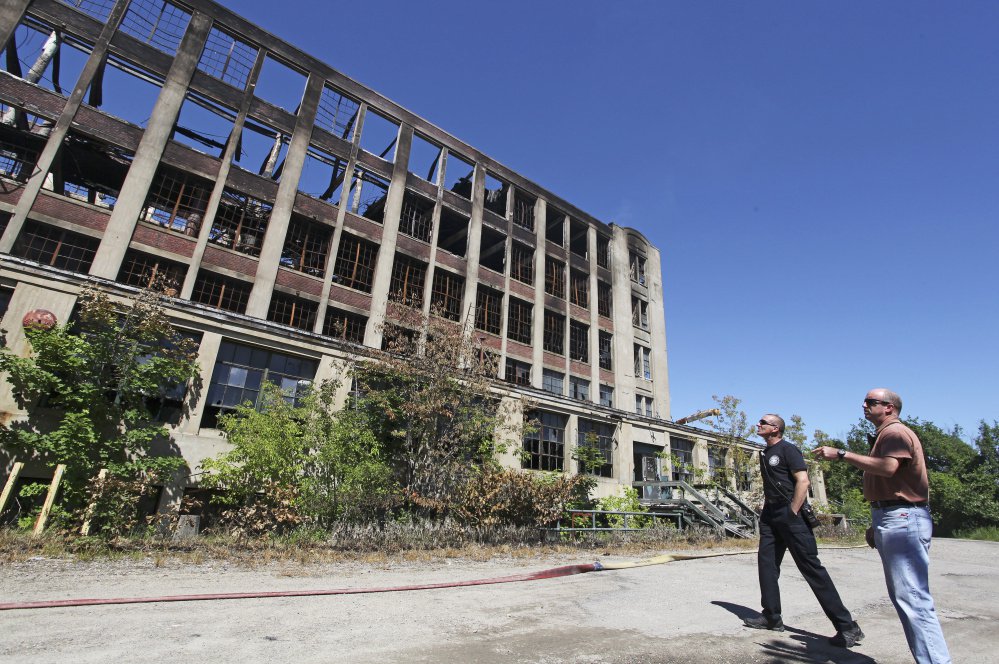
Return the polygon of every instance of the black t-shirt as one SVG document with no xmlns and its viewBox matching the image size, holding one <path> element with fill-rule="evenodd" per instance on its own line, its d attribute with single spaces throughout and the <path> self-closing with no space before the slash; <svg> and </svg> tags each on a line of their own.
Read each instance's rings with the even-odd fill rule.
<svg viewBox="0 0 999 664">
<path fill-rule="evenodd" d="M 764 449 L 761 454 L 761 471 L 765 495 L 768 500 L 776 499 L 787 500 L 793 497 L 795 483 L 793 473 L 807 469 L 805 461 L 802 454 L 796 446 L 783 439 L 777 443 Z M 776 482 L 783 490 L 783 494 L 772 484 Z"/>
</svg>

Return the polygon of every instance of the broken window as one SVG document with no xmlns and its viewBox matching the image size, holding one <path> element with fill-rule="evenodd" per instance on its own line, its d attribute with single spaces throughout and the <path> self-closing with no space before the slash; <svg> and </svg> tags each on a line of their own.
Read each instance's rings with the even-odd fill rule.
<svg viewBox="0 0 999 664">
<path fill-rule="evenodd" d="M 308 219 L 293 213 L 285 240 L 280 261 L 281 266 L 317 277 L 323 277 L 328 256 L 332 234 L 332 227 Z"/>
<path fill-rule="evenodd" d="M 546 255 L 545 260 L 545 292 L 556 297 L 565 298 L 565 264 L 551 256 Z"/>
<path fill-rule="evenodd" d="M 397 253 L 393 264 L 389 294 L 389 299 L 416 308 L 421 307 L 423 302 L 423 294 L 427 265 L 406 255 Z"/>
<path fill-rule="evenodd" d="M 208 240 L 220 246 L 232 249 L 251 256 L 259 256 L 266 228 L 272 208 L 271 204 L 232 190 L 225 187 Z"/>
<path fill-rule="evenodd" d="M 532 248 L 517 242 L 513 242 L 511 249 L 511 278 L 512 278 L 527 284 L 533 284 L 534 272 L 534 253 Z"/>
<path fill-rule="evenodd" d="M 186 265 L 131 249 L 127 251 L 118 275 L 117 282 L 141 288 L 159 290 L 175 295 L 183 282 L 187 269 Z"/>
<path fill-rule="evenodd" d="M 564 373 L 554 371 L 544 368 L 543 372 L 542 389 L 546 391 L 560 396 L 564 394 Z"/>
<path fill-rule="evenodd" d="M 26 222 L 11 251 L 12 255 L 54 267 L 80 273 L 88 273 L 101 240 L 95 238 L 28 219 Z"/>
<path fill-rule="evenodd" d="M 466 252 L 469 222 L 468 217 L 445 206 L 441 206 L 438 239 L 438 247 L 457 256 L 464 257 Z"/>
<path fill-rule="evenodd" d="M 719 446 L 711 445 L 707 448 L 708 454 L 708 475 L 712 480 L 717 480 L 725 477 L 727 464 L 727 449 Z"/>
<path fill-rule="evenodd" d="M 589 400 L 589 391 L 590 381 L 588 380 L 573 376 L 570 376 L 570 398 L 586 401 Z"/>
<path fill-rule="evenodd" d="M 415 132 L 414 134 L 410 153 L 408 170 L 415 175 L 434 184 L 438 184 L 443 148 L 431 142 Z"/>
<path fill-rule="evenodd" d="M 433 227 L 432 218 L 434 206 L 433 202 L 407 190 L 404 194 L 399 228 L 400 232 L 427 243 L 431 240 Z"/>
<path fill-rule="evenodd" d="M 286 110 L 297 115 L 305 88 L 306 76 L 301 72 L 269 54 L 265 56 L 259 76 L 253 89 L 254 96 Z"/>
<path fill-rule="evenodd" d="M 334 271 L 334 281 L 341 285 L 366 292 L 371 291 L 378 246 L 373 243 L 346 233 L 342 233 Z"/>
<path fill-rule="evenodd" d="M 629 255 L 629 262 L 630 266 L 631 280 L 644 286 L 646 283 L 646 259 L 638 254 L 631 252 Z"/>
<path fill-rule="evenodd" d="M 188 92 L 186 96 L 171 135 L 171 139 L 203 153 L 221 158 L 232 135 L 236 115 L 235 111 L 219 105 L 193 92 Z"/>
<path fill-rule="evenodd" d="M 579 472 L 608 478 L 613 477 L 613 451 L 614 427 L 609 424 L 584 419 L 580 419 L 578 423 L 577 436 L 577 448 L 582 449 L 592 449 L 597 459 L 603 460 L 600 466 L 580 464 Z"/>
<path fill-rule="evenodd" d="M 477 291 L 475 325 L 476 329 L 499 335 L 501 329 L 502 293 L 479 284 Z"/>
<path fill-rule="evenodd" d="M 531 364 L 507 357 L 505 367 L 504 380 L 519 385 L 530 386 L 531 382 L 530 374 L 531 372 Z"/>
<path fill-rule="evenodd" d="M 117 4 L 116 0 L 59 0 L 65 4 L 75 8 L 88 14 L 102 22 L 106 22 L 113 7 Z"/>
<path fill-rule="evenodd" d="M 585 308 L 589 306 L 588 289 L 589 277 L 584 273 L 574 270 L 570 270 L 570 302 L 575 305 Z"/>
<path fill-rule="evenodd" d="M 564 356 L 565 338 L 565 316 L 546 310 L 544 311 L 544 331 L 543 346 L 544 350 Z"/>
<path fill-rule="evenodd" d="M 323 335 L 342 339 L 352 343 L 363 344 L 367 320 L 365 316 L 334 308 L 330 306 L 326 312 L 323 328 Z"/>
<path fill-rule="evenodd" d="M 533 414 L 532 420 L 537 426 L 527 428 L 524 435 L 522 464 L 524 468 L 545 471 L 564 471 L 565 430 L 568 420 L 568 416 L 541 411 Z"/>
<path fill-rule="evenodd" d="M 364 117 L 361 135 L 360 147 L 366 151 L 390 162 L 394 162 L 399 130 L 399 124 L 379 114 L 368 107 Z"/>
<path fill-rule="evenodd" d="M 300 178 L 297 185 L 298 191 L 311 197 L 330 202 L 338 206 L 340 205 L 346 171 L 347 159 L 324 151 L 310 145 L 307 151 Z"/>
<path fill-rule="evenodd" d="M 535 225 L 535 209 L 536 199 L 533 198 L 517 190 L 514 196 L 514 210 L 513 221 L 516 224 L 533 232 Z"/>
<path fill-rule="evenodd" d="M 435 270 L 432 288 L 431 302 L 434 313 L 450 320 L 457 321 L 461 320 L 461 310 L 463 298 L 464 278 L 439 268 Z"/>
<path fill-rule="evenodd" d="M 348 196 L 348 210 L 378 223 L 383 223 L 389 183 L 386 179 L 358 165 L 355 170 Z"/>
<path fill-rule="evenodd" d="M 163 227 L 192 236 L 198 235 L 211 192 L 211 183 L 189 173 L 161 164 L 157 170 L 146 197 L 139 219 L 158 224 Z"/>
<path fill-rule="evenodd" d="M 636 377 L 643 378 L 647 380 L 652 380 L 651 365 L 651 351 L 649 348 L 635 344 L 634 349 L 634 372 Z"/>
<path fill-rule="evenodd" d="M 692 440 L 675 437 L 670 437 L 670 455 L 674 460 L 672 471 L 672 477 L 673 481 L 691 481 L 693 477 L 694 464 L 693 463 L 693 451 L 696 443 Z M 651 406 L 645 410 L 651 415 Z M 651 398 L 645 398 L 651 405 Z"/>
<path fill-rule="evenodd" d="M 448 150 L 446 165 L 444 185 L 444 188 L 466 199 L 472 199 L 472 184 L 474 173 L 474 166 L 467 160 Z"/>
<path fill-rule="evenodd" d="M 483 226 L 481 233 L 479 262 L 481 266 L 502 274 L 504 270 L 506 241 L 506 236 L 502 233 L 487 226 Z"/>
<path fill-rule="evenodd" d="M 244 90 L 248 82 L 258 51 L 256 47 L 242 41 L 223 29 L 213 25 L 210 31 L 197 68 L 207 74 L 223 81 L 233 86 L 239 90 Z"/>
<path fill-rule="evenodd" d="M 505 218 L 507 209 L 507 192 L 509 188 L 508 184 L 498 179 L 491 174 L 487 172 L 485 183 L 485 195 L 484 208 L 494 213 Z"/>
<path fill-rule="evenodd" d="M 191 296 L 191 301 L 217 308 L 238 313 L 244 313 L 251 289 L 251 284 L 239 280 L 233 279 L 202 269 L 198 274 Z"/>
<path fill-rule="evenodd" d="M 288 355 L 224 340 L 220 345 L 207 395 L 207 407 L 201 422 L 201 427 L 216 428 L 219 414 L 233 411 L 236 406 L 247 404 L 259 407 L 258 399 L 260 387 L 265 380 L 280 388 L 285 400 L 292 405 L 297 405 L 311 386 L 318 368 L 318 360 Z"/>
<path fill-rule="evenodd" d="M 0 167 L 0 176 L 20 182 L 25 182 L 32 173 L 38 157 L 46 142 L 48 136 L 54 123 L 44 118 L 26 112 L 18 107 L 0 103 Z"/>
<path fill-rule="evenodd" d="M 175 55 L 186 30 L 191 17 L 190 13 L 172 4 L 159 0 L 131 0 L 127 11 L 119 29 L 140 41 L 171 55 Z"/>
<path fill-rule="evenodd" d="M 587 238 L 588 232 L 588 226 L 584 223 L 570 218 L 569 223 L 569 228 L 570 234 L 569 243 L 570 251 L 575 254 L 585 258 L 588 254 L 588 242 Z"/>
<path fill-rule="evenodd" d="M 284 162 L 291 136 L 264 124 L 247 118 L 244 124 L 236 151 L 234 155 L 234 162 L 245 170 L 279 182 L 283 171 Z"/>
<path fill-rule="evenodd" d="M 566 215 L 554 208 L 548 206 L 546 209 L 546 232 L 545 236 L 547 241 L 550 241 L 559 246 L 564 246 L 564 230 Z"/>
<path fill-rule="evenodd" d="M 105 64 L 101 66 L 90 85 L 87 103 L 108 114 L 140 127 L 146 126 L 164 81 L 162 77 L 140 65 L 109 54 Z M 105 89 L 113 91 L 113 94 L 103 95 Z"/>
<path fill-rule="evenodd" d="M 316 320 L 318 305 L 313 301 L 284 294 L 274 291 L 267 314 L 267 320 L 311 332 L 314 328 Z"/>
<path fill-rule="evenodd" d="M 15 30 L 7 45 L 3 68 L 12 75 L 66 97 L 71 92 L 86 62 L 92 46 L 34 17 L 27 16 Z"/>
<path fill-rule="evenodd" d="M 612 359 L 612 334 L 602 331 L 598 331 L 599 363 L 600 368 L 608 370 L 612 370 L 613 366 Z"/>
<path fill-rule="evenodd" d="M 614 387 L 602 384 L 599 387 L 599 395 L 600 405 L 607 407 L 613 407 L 613 399 Z"/>
<path fill-rule="evenodd" d="M 319 100 L 315 124 L 334 135 L 352 143 L 352 134 L 360 107 L 359 102 L 327 83 L 324 87 Z"/>
<path fill-rule="evenodd" d="M 43 186 L 57 194 L 109 209 L 115 205 L 134 155 L 128 150 L 70 131 L 65 140 L 50 175 Z"/>
<path fill-rule="evenodd" d="M 611 286 L 605 282 L 599 281 L 597 283 L 597 297 L 598 315 L 606 317 L 611 317 L 612 308 L 611 291 Z"/>
<path fill-rule="evenodd" d="M 533 304 L 510 296 L 508 307 L 508 321 L 507 338 L 526 344 L 531 344 L 531 335 Z"/>
<path fill-rule="evenodd" d="M 584 362 L 588 362 L 589 341 L 588 338 L 588 326 L 582 324 L 576 321 L 570 321 L 569 346 L 570 359 Z"/>
<path fill-rule="evenodd" d="M 648 303 L 647 303 L 639 298 L 632 297 L 632 321 L 633 325 L 647 331 L 649 329 L 648 308 Z"/>
<path fill-rule="evenodd" d="M 609 238 L 603 235 L 597 234 L 597 250 L 596 261 L 599 267 L 609 268 L 610 259 L 610 249 Z"/>
</svg>

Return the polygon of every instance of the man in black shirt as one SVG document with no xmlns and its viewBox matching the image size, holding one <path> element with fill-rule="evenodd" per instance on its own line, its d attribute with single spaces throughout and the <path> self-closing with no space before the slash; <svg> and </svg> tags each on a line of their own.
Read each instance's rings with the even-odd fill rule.
<svg viewBox="0 0 999 664">
<path fill-rule="evenodd" d="M 783 632 L 779 584 L 780 566 L 785 553 L 788 549 L 798 569 L 814 593 L 820 605 L 838 633 L 829 640 L 835 646 L 850 647 L 860 643 L 864 635 L 844 605 L 828 573 L 818 558 L 816 539 L 800 513 L 808 495 L 809 479 L 803 455 L 795 445 L 783 440 L 784 420 L 777 415 L 768 414 L 759 419 L 756 433 L 765 440 L 767 447 L 761 453 L 761 471 L 764 489 L 764 502 L 760 519 L 760 541 L 758 555 L 758 569 L 761 592 L 762 616 L 745 620 L 746 626 Z"/>
</svg>

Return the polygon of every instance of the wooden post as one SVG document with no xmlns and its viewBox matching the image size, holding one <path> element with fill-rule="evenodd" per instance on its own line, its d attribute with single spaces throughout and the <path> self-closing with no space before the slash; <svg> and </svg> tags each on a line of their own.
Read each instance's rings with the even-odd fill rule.
<svg viewBox="0 0 999 664">
<path fill-rule="evenodd" d="M 80 533 L 83 536 L 88 536 L 90 531 L 91 523 L 95 506 L 95 501 L 92 500 L 88 505 L 85 515 L 85 518 Z M 98 486 L 103 483 L 109 471 L 105 468 L 100 470 L 97 479 Z"/>
<path fill-rule="evenodd" d="M 33 532 L 33 536 L 37 536 L 41 534 L 44 529 L 49 514 L 54 503 L 59 484 L 66 467 L 65 464 L 58 464 L 51 483 L 42 509 L 39 515 Z"/>
<path fill-rule="evenodd" d="M 5 484 L 2 494 L 0 494 L 0 513 L 2 513 L 6 506 L 24 464 L 21 462 L 14 462 L 11 472 Z"/>
</svg>

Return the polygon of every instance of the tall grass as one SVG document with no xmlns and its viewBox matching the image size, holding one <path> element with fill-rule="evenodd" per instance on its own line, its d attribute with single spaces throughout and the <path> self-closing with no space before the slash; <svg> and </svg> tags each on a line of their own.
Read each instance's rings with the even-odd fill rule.
<svg viewBox="0 0 999 664">
<path fill-rule="evenodd" d="M 967 539 L 991 541 L 995 541 L 999 542 L 999 526 L 987 526 L 965 531 L 958 531 L 954 534 L 956 538 Z"/>
</svg>

